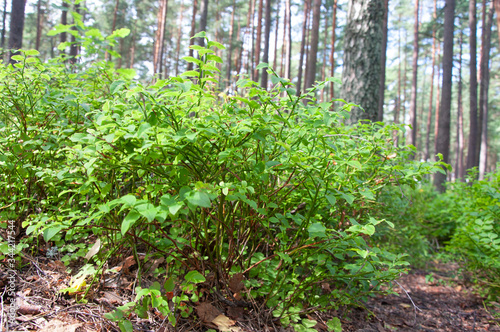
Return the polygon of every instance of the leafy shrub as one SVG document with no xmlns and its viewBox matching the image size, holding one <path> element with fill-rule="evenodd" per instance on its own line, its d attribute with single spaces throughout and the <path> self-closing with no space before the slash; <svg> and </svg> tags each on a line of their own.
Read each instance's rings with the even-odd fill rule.
<svg viewBox="0 0 500 332">
<path fill-rule="evenodd" d="M 223 48 L 221 44 L 207 40 L 207 48 L 193 46 L 200 58 L 184 57 L 199 69 L 146 86 L 130 79 L 130 72 L 116 72 L 105 63 L 94 63 L 73 73 L 62 61 L 42 65 L 33 51 L 23 52 L 17 65 L 0 68 L 2 102 L 0 181 L 7 194 L 1 198 L 3 220 L 20 219 L 30 242 L 42 234 L 44 242 L 54 242 L 66 255 L 64 261 L 85 256 L 91 239 L 100 238 L 103 250 L 93 258 L 100 267 L 121 248 L 130 247 L 138 262 L 138 250 L 165 257 L 166 291 L 171 292 L 174 286 L 182 291 L 171 298 L 163 293 L 158 284 L 149 289 L 139 288 L 137 300 L 108 317 L 119 321 L 123 330 L 132 329 L 123 312 L 135 311 L 140 316 L 151 305 L 162 312 L 172 310 L 169 319 L 174 326 L 179 318 L 169 301 L 177 308 L 198 300 L 194 296 L 197 283 L 205 283 L 217 300 L 231 301 L 240 296 L 247 305 L 257 300 L 265 303 L 274 317 L 280 318 L 282 323 L 305 327 L 311 324 L 300 315 L 313 310 L 361 304 L 360 300 L 381 291 L 380 285 L 397 277 L 406 263 L 401 256 L 370 245 L 370 238 L 383 220 L 374 218 L 379 207 L 378 198 L 385 187 L 410 184 L 436 168 L 434 164 L 407 163 L 410 147 L 393 147 L 391 136 L 400 127 L 371 123 L 346 126 L 344 121 L 353 105 L 345 102 L 338 111 L 331 111 L 332 102 L 316 103 L 313 94 L 327 83 L 320 83 L 301 98 L 296 97 L 293 85 L 268 68 L 274 87 L 269 93 L 250 80 L 240 79 L 237 83 L 239 94 L 230 96 L 216 90 L 220 59 L 211 48 Z M 244 279 L 244 293 L 239 285 L 227 286 L 235 277 Z"/>
</svg>

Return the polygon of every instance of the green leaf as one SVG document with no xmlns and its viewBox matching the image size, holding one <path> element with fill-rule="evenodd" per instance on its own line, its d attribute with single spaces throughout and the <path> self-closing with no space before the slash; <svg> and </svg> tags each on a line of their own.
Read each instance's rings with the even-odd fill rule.
<svg viewBox="0 0 500 332">
<path fill-rule="evenodd" d="M 306 328 L 310 328 L 314 327 L 317 323 L 318 322 L 314 320 L 304 319 L 302 320 L 301 321 L 302 325 L 306 327 Z"/>
<path fill-rule="evenodd" d="M 174 282 L 172 277 L 171 277 L 167 279 L 164 285 L 164 288 L 166 292 L 172 292 L 174 290 L 175 286 Z"/>
<path fill-rule="evenodd" d="M 116 72 L 120 74 L 124 79 L 131 80 L 137 75 L 137 73 L 135 69 L 123 68 L 121 68 L 116 70 Z"/>
<path fill-rule="evenodd" d="M 199 191 L 195 191 L 191 196 L 186 197 L 189 202 L 190 203 L 196 206 L 198 206 L 208 208 L 211 206 L 210 198 L 209 198 L 208 194 Z"/>
<path fill-rule="evenodd" d="M 123 234 L 124 236 L 131 227 L 139 218 L 142 215 L 134 209 L 132 209 L 124 219 L 122 222 L 121 229 L 122 236 Z"/>
<path fill-rule="evenodd" d="M 37 56 L 41 53 L 38 51 L 33 49 L 31 50 L 25 50 L 24 53 L 26 56 Z"/>
<path fill-rule="evenodd" d="M 326 199 L 327 199 L 331 206 L 335 206 L 336 202 L 336 197 L 332 195 L 325 195 Z"/>
<path fill-rule="evenodd" d="M 309 235 L 311 238 L 316 237 L 323 238 L 327 236 L 326 233 L 326 227 L 322 224 L 318 222 L 310 225 L 308 228 Z"/>
<path fill-rule="evenodd" d="M 206 37 L 206 33 L 205 31 L 201 31 L 199 32 L 193 36 L 192 35 L 191 39 L 198 38 Z"/>
<path fill-rule="evenodd" d="M 152 204 L 150 203 L 146 203 L 148 204 L 144 204 L 136 206 L 137 211 L 149 221 L 147 222 L 150 222 L 154 220 L 158 212 L 157 208 Z"/>
<path fill-rule="evenodd" d="M 118 325 L 121 331 L 122 332 L 133 332 L 133 327 L 132 323 L 128 320 L 122 320 L 124 321 L 120 321 Z"/>
<path fill-rule="evenodd" d="M 342 328 L 340 319 L 336 317 L 333 317 L 331 320 L 327 321 L 327 325 L 330 332 L 342 332 Z"/>
<path fill-rule="evenodd" d="M 113 30 L 112 36 L 117 36 L 115 37 L 123 38 L 129 35 L 130 33 L 130 29 L 126 28 L 121 28 L 114 31 Z"/>
<path fill-rule="evenodd" d="M 219 49 L 222 50 L 226 49 L 226 47 L 220 43 L 215 41 L 209 41 L 207 45 L 208 48 L 212 48 L 210 47 L 214 46 Z"/>
<path fill-rule="evenodd" d="M 262 69 L 270 67 L 269 66 L 269 64 L 267 63 L 262 62 L 260 63 L 259 63 L 255 69 L 258 70 Z"/>
<path fill-rule="evenodd" d="M 197 284 L 206 281 L 205 277 L 197 271 L 195 270 L 188 272 L 185 277 L 185 280 L 189 282 Z"/>
<path fill-rule="evenodd" d="M 43 233 L 43 237 L 45 242 L 49 242 L 53 237 L 63 229 L 65 228 L 65 226 L 60 224 L 58 225 L 56 225 L 49 228 L 44 229 Z"/>
<path fill-rule="evenodd" d="M 113 94 L 117 91 L 118 91 L 125 85 L 125 81 L 121 80 L 118 80 L 111 83 L 110 88 L 110 93 Z"/>
<path fill-rule="evenodd" d="M 119 197 L 119 202 L 123 203 L 125 207 L 130 207 L 134 206 L 136 202 L 136 198 L 134 195 L 130 194 L 124 196 L 120 198 Z"/>
<path fill-rule="evenodd" d="M 343 198 L 344 198 L 351 206 L 355 198 L 353 195 L 346 193 L 340 193 Z"/>
<path fill-rule="evenodd" d="M 202 63 L 202 61 L 191 56 L 184 56 L 186 57 L 182 57 L 181 59 L 187 61 L 185 62 L 189 62 L 194 63 L 198 65 Z"/>
</svg>

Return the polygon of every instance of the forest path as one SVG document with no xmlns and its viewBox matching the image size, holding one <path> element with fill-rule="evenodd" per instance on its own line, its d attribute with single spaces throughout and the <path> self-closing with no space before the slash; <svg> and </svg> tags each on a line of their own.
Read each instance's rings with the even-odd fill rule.
<svg viewBox="0 0 500 332">
<path fill-rule="evenodd" d="M 366 311 L 354 310 L 349 316 L 350 321 L 343 322 L 344 331 L 369 332 L 398 331 L 479 331 L 500 331 L 500 305 L 498 305 L 496 319 L 492 316 L 492 312 L 486 310 L 482 298 L 475 294 L 472 289 L 457 276 L 459 266 L 455 263 L 444 263 L 435 261 L 426 269 L 412 269 L 408 274 L 401 277 L 395 290 L 399 295 L 380 296 L 369 300 L 367 308 L 376 315 L 367 323 L 366 318 Z"/>
</svg>

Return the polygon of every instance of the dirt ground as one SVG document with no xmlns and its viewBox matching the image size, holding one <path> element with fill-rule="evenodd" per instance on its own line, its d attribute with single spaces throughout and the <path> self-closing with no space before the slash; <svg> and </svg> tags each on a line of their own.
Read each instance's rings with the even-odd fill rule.
<svg viewBox="0 0 500 332">
<path fill-rule="evenodd" d="M 398 280 L 395 291 L 399 294 L 373 298 L 366 304 L 366 309 L 354 309 L 347 314 L 341 317 L 343 331 L 369 332 L 412 331 L 500 331 L 500 305 L 485 306 L 482 299 L 473 292 L 470 286 L 457 277 L 458 264 L 435 263 L 428 270 L 413 269 Z M 2 292 L 0 331 L 82 332 L 87 331 L 119 331 L 118 325 L 103 318 L 103 314 L 131 300 L 134 278 L 131 272 L 129 277 L 124 273 L 119 284 L 108 284 L 97 292 L 88 294 L 88 303 L 78 303 L 73 296 L 60 294 L 59 290 L 68 287 L 69 277 L 62 262 L 41 258 L 29 258 L 22 270 L 18 272 L 16 280 L 16 292 L 18 311 L 14 320 L 8 318 L 10 298 L 6 292 L 9 280 L 5 265 L 0 263 L 0 292 Z M 215 304 L 198 305 L 192 314 L 197 318 L 180 322 L 177 331 L 205 331 L 209 328 L 224 330 L 220 325 L 214 325 L 201 317 L 219 314 L 228 321 L 225 331 L 239 332 L 256 331 L 293 331 L 273 324 L 265 325 L 255 322 L 261 318 L 252 316 L 252 309 L 230 307 L 220 302 Z M 151 312 L 149 319 L 130 318 L 134 325 L 133 331 L 174 331 L 168 324 L 167 319 L 157 312 Z M 319 321 L 315 327 L 316 331 L 328 331 L 324 322 L 334 316 L 339 316 L 337 312 L 325 312 L 309 318 Z M 127 271 L 133 269 L 132 265 L 126 267 Z"/>
</svg>

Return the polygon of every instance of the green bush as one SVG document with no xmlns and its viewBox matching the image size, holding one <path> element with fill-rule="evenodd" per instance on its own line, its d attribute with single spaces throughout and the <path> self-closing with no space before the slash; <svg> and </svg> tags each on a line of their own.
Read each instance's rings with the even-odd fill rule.
<svg viewBox="0 0 500 332">
<path fill-rule="evenodd" d="M 205 282 L 217 300 L 231 301 L 238 291 L 245 302 L 261 301 L 285 324 L 310 325 L 301 315 L 308 311 L 348 305 L 361 305 L 360 300 L 381 291 L 380 285 L 399 276 L 405 263 L 402 257 L 370 245 L 370 238 L 383 220 L 375 218 L 382 190 L 388 186 L 412 184 L 437 165 L 406 162 L 413 151 L 410 147 L 393 147 L 391 136 L 400 127 L 369 123 L 347 126 L 344 121 L 353 105 L 345 102 L 339 110 L 331 112 L 332 102 L 316 103 L 314 93 L 328 83 L 322 82 L 302 97 L 296 97 L 293 85 L 268 68 L 274 87 L 268 92 L 248 79 L 237 81 L 238 94 L 232 96 L 216 91 L 220 60 L 212 49 L 223 45 L 207 40 L 207 48 L 193 46 L 200 58 L 184 57 L 199 69 L 146 86 L 130 79 L 132 72 L 117 72 L 103 62 L 88 65 L 75 71 L 60 60 L 43 65 L 36 57 L 36 52 L 25 51 L 15 66 L 0 66 L 1 122 L 0 184 L 8 193 L 0 198 L 2 220 L 21 220 L 28 236 L 24 241 L 42 241 L 55 243 L 65 255 L 64 262 L 84 256 L 97 237 L 101 242 L 101 253 L 91 258 L 99 268 L 121 248 L 130 247 L 139 262 L 138 251 L 146 252 L 148 258 L 160 255 L 166 257 L 166 267 L 156 272 L 167 279 L 166 289 L 177 287 L 182 290 L 177 297 L 157 300 L 161 287 L 139 290 L 137 300 L 109 317 L 119 321 L 123 330 L 129 330 L 132 324 L 124 322 L 122 311 L 134 311 L 141 316 L 150 305 L 164 312 L 169 310 L 170 299 L 178 309 L 182 302 L 197 302 L 194 292 L 197 284 Z M 228 287 L 230 279 L 244 277 L 245 292 Z M 175 326 L 179 311 L 171 310 L 168 318 Z"/>
</svg>

